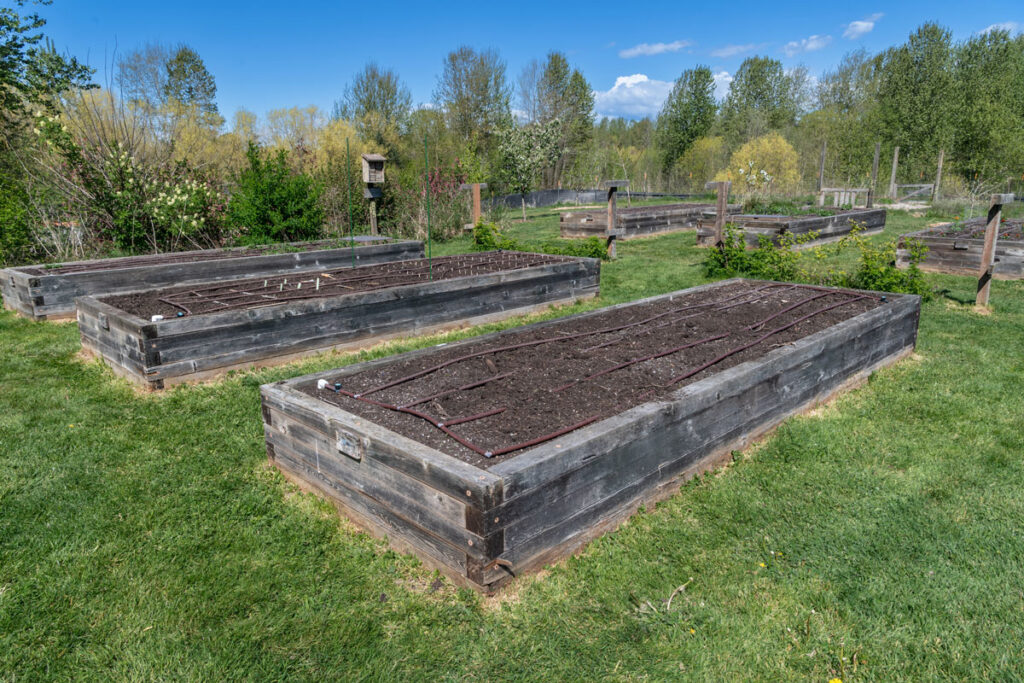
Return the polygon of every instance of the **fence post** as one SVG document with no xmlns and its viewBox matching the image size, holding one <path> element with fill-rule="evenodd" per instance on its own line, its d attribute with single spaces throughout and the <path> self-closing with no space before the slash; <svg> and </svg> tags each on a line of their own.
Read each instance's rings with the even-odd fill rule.
<svg viewBox="0 0 1024 683">
<path fill-rule="evenodd" d="M 994 267 L 996 248 L 1001 217 L 1002 205 L 1014 201 L 1014 194 L 992 194 L 987 222 L 976 296 L 976 305 L 983 306 L 988 306 L 990 291 L 990 285 Z"/>
<path fill-rule="evenodd" d="M 876 142 L 875 147 L 872 167 L 870 184 L 868 189 L 866 205 L 867 208 L 873 208 L 875 189 L 877 185 L 877 179 L 880 156 L 880 142 Z"/>
<path fill-rule="evenodd" d="M 894 151 L 891 174 L 889 186 L 889 197 L 895 201 L 897 192 L 896 187 L 896 180 L 898 163 L 900 147 L 897 145 L 894 149 Z"/>
<path fill-rule="evenodd" d="M 616 192 L 618 188 L 629 188 L 629 180 L 609 180 L 602 183 L 603 187 L 607 188 L 607 199 L 606 232 L 607 245 L 610 259 L 616 258 L 616 239 L 619 233 L 617 229 Z"/>
<path fill-rule="evenodd" d="M 942 175 L 944 156 L 944 149 L 939 152 L 936 177 L 933 188 L 931 200 L 934 202 L 939 199 L 940 186 Z"/>
<path fill-rule="evenodd" d="M 705 183 L 705 189 L 717 189 L 716 210 L 716 218 L 714 228 L 714 237 L 715 247 L 721 248 L 724 243 L 724 229 L 726 221 L 728 208 L 728 198 L 731 187 L 731 181 L 718 181 Z"/>
</svg>

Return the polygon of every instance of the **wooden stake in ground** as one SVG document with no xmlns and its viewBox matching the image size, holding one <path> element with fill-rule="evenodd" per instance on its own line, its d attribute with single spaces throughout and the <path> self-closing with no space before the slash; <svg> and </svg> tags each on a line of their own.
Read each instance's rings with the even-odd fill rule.
<svg viewBox="0 0 1024 683">
<path fill-rule="evenodd" d="M 471 224 L 463 227 L 467 229 L 471 229 L 479 223 L 482 215 L 481 204 L 481 189 L 487 187 L 488 183 L 464 183 L 460 185 L 460 190 L 471 190 L 472 199 L 471 220 Z"/>
<path fill-rule="evenodd" d="M 607 245 L 610 258 L 616 258 L 616 238 L 619 234 L 617 223 L 616 206 L 616 193 L 618 188 L 629 188 L 629 180 L 610 180 L 602 182 L 602 186 L 607 189 L 607 212 L 606 233 Z"/>
<path fill-rule="evenodd" d="M 990 286 L 995 260 L 995 253 L 1001 219 L 1002 205 L 1014 201 L 1014 194 L 992 194 L 985 236 L 976 297 L 976 306 L 988 306 L 990 291 Z"/>
<path fill-rule="evenodd" d="M 873 208 L 875 190 L 877 185 L 877 180 L 880 157 L 880 142 L 876 142 L 875 147 L 871 174 L 871 178 L 868 190 L 866 208 Z"/>
<path fill-rule="evenodd" d="M 900 147 L 896 146 L 894 150 L 891 174 L 889 188 L 889 197 L 892 199 L 896 199 L 897 192 L 896 183 L 897 171 Z"/>
<path fill-rule="evenodd" d="M 932 196 L 931 198 L 933 202 L 938 200 L 942 175 L 944 156 L 944 150 L 940 150 L 938 158 L 936 178 L 932 191 Z"/>
<path fill-rule="evenodd" d="M 717 191 L 716 210 L 716 218 L 714 228 L 714 244 L 716 248 L 721 248 L 724 243 L 724 230 L 726 222 L 728 209 L 728 198 L 731 187 L 731 181 L 717 181 L 705 183 L 705 189 L 714 189 Z"/>
</svg>

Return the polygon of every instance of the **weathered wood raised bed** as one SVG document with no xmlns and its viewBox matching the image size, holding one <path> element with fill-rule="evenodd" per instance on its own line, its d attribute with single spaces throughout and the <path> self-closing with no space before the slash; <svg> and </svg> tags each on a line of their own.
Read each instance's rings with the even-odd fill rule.
<svg viewBox="0 0 1024 683">
<path fill-rule="evenodd" d="M 778 245 L 783 232 L 798 236 L 813 232 L 818 233 L 818 238 L 796 246 L 805 248 L 836 241 L 849 234 L 855 224 L 862 228 L 861 234 L 874 234 L 884 230 L 887 210 L 879 208 L 867 209 L 837 210 L 833 215 L 821 216 L 813 215 L 799 216 L 749 215 L 741 214 L 728 216 L 727 222 L 741 228 L 748 246 L 752 248 L 758 245 L 760 236 L 766 236 Z M 697 231 L 697 246 L 713 246 L 715 242 L 713 217 L 699 220 Z"/>
<path fill-rule="evenodd" d="M 897 267 L 908 268 L 910 253 L 906 243 L 910 238 L 919 240 L 929 249 L 924 259 L 918 266 L 921 270 L 959 275 L 978 276 L 980 270 L 984 243 L 985 217 L 964 223 L 959 232 L 952 229 L 952 224 L 935 227 L 901 236 L 897 252 Z M 1005 222 L 996 241 L 995 260 L 992 276 L 998 279 L 1024 279 L 1024 238 L 1021 220 Z"/>
<path fill-rule="evenodd" d="M 696 228 L 698 220 L 706 214 L 714 215 L 715 204 L 687 203 L 624 208 L 616 209 L 617 231 L 615 235 L 619 240 Z M 607 237 L 607 209 L 565 211 L 560 214 L 560 233 L 563 238 Z M 738 210 L 740 205 L 730 205 L 730 210 Z"/>
<path fill-rule="evenodd" d="M 105 298 L 83 297 L 76 300 L 83 349 L 103 359 L 118 374 L 156 390 L 173 383 L 205 380 L 233 369 L 276 364 L 328 349 L 356 348 L 397 336 L 411 336 L 463 325 L 480 324 L 599 294 L 599 260 L 514 252 L 488 252 L 479 254 L 415 260 L 288 277 L 287 290 L 281 278 L 232 282 L 206 288 L 151 291 Z M 189 314 L 153 321 L 123 309 L 142 306 L 137 299 L 166 301 L 183 309 L 186 298 L 198 292 L 197 304 L 188 299 Z M 412 272 L 389 277 L 378 275 L 380 271 Z M 444 274 L 448 262 L 473 266 L 454 268 Z M 345 285 L 371 279 L 367 285 Z M 328 291 L 328 282 L 342 290 Z M 306 284 L 305 293 L 294 288 Z"/>
<path fill-rule="evenodd" d="M 519 574 L 560 559 L 627 518 L 639 505 L 672 495 L 681 479 L 708 469 L 789 417 L 827 398 L 913 351 L 920 308 L 919 296 L 862 293 L 740 280 L 731 280 L 459 342 L 261 386 L 262 410 L 268 457 L 292 482 L 327 496 L 345 515 L 464 585 L 490 592 Z M 819 331 L 812 332 L 782 316 L 768 325 L 776 343 L 737 352 L 730 367 L 697 364 L 739 342 L 711 337 L 698 358 L 665 355 L 644 357 L 620 376 L 601 377 L 624 366 L 611 366 L 605 341 L 609 335 L 638 334 L 624 349 L 633 353 L 655 352 L 636 339 L 679 344 L 701 333 L 673 327 L 662 333 L 664 316 L 650 317 L 652 310 L 698 310 L 687 321 L 712 325 L 726 313 L 724 306 L 754 306 L 764 290 L 772 297 L 807 299 L 778 315 L 798 316 L 800 306 L 820 306 Z M 566 394 L 620 396 L 624 386 L 652 387 L 650 377 L 633 380 L 625 375 L 644 369 L 664 388 L 634 395 L 626 406 L 504 450 L 481 451 L 488 434 L 528 440 L 526 423 L 555 411 L 565 424 L 586 416 L 591 407 Z M 662 372 L 677 362 L 691 370 L 686 384 L 675 384 Z M 595 373 L 564 385 L 564 367 Z M 602 315 L 636 321 L 623 333 Z M 463 385 L 470 371 L 492 376 Z M 736 334 L 758 335 L 764 327 L 748 326 Z M 506 363 L 518 352 L 518 373 Z M 853 306 L 845 319 L 836 312 Z"/>
<path fill-rule="evenodd" d="M 353 251 L 347 243 L 340 247 L 338 240 L 311 242 L 302 242 L 256 247 L 174 252 L 141 256 L 14 267 L 0 270 L 0 287 L 5 307 L 37 320 L 54 320 L 75 318 L 75 297 L 94 295 L 99 296 L 170 286 L 270 276 L 302 270 L 342 268 L 351 264 Z M 376 237 L 356 237 L 356 241 L 368 243 L 354 248 L 356 265 L 367 265 L 420 257 L 424 254 L 422 241 L 392 241 Z"/>
</svg>

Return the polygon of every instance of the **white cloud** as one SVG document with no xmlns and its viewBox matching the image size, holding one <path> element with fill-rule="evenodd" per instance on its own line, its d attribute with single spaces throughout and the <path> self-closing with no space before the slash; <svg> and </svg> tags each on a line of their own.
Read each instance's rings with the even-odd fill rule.
<svg viewBox="0 0 1024 683">
<path fill-rule="evenodd" d="M 651 56 L 661 54 L 668 52 L 676 52 L 692 45 L 691 41 L 683 40 L 678 40 L 670 43 L 653 43 L 655 44 L 642 43 L 620 51 L 619 56 L 626 59 L 641 56 Z"/>
<path fill-rule="evenodd" d="M 846 27 L 842 37 L 853 40 L 862 37 L 873 30 L 875 25 L 884 15 L 883 13 L 875 13 L 864 19 L 851 22 Z"/>
<path fill-rule="evenodd" d="M 654 80 L 643 74 L 635 74 L 618 77 L 613 87 L 606 91 L 594 91 L 595 108 L 599 116 L 636 118 L 658 114 L 673 86 L 673 82 Z"/>
<path fill-rule="evenodd" d="M 817 35 L 813 35 L 799 41 L 792 41 L 786 44 L 782 49 L 789 58 L 804 52 L 810 52 L 822 49 L 828 45 L 833 38 L 829 35 L 823 36 Z"/>
<path fill-rule="evenodd" d="M 755 44 L 749 44 L 737 45 L 731 44 L 712 50 L 710 53 L 711 56 L 721 58 L 726 58 L 758 49 L 759 45 Z"/>
<path fill-rule="evenodd" d="M 1010 32 L 1011 34 L 1024 32 L 1024 23 L 1013 21 L 1007 21 L 993 24 L 980 31 L 981 34 L 986 34 L 996 30 L 1002 30 Z"/>
<path fill-rule="evenodd" d="M 715 73 L 713 75 L 715 90 L 715 97 L 719 100 L 723 99 L 728 93 L 729 86 L 733 80 L 733 76 L 728 72 L 723 70 Z"/>
</svg>

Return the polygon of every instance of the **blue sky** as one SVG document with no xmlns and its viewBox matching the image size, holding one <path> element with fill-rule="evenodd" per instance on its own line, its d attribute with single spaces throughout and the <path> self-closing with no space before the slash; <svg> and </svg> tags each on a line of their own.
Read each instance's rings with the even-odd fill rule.
<svg viewBox="0 0 1024 683">
<path fill-rule="evenodd" d="M 136 0 L 58 0 L 41 10 L 56 45 L 97 68 L 97 80 L 104 83 L 113 57 L 148 42 L 187 43 L 199 52 L 218 82 L 218 105 L 226 118 L 243 106 L 262 116 L 270 109 L 314 104 L 328 111 L 351 78 L 369 58 L 396 70 L 410 89 L 416 104 L 429 103 L 445 54 L 460 45 L 497 49 L 506 62 L 513 83 L 524 65 L 554 49 L 564 51 L 573 65 L 581 69 L 595 91 L 598 114 L 635 118 L 656 113 L 673 81 L 685 69 L 699 63 L 711 66 L 723 94 L 729 79 L 746 56 L 758 54 L 776 57 L 787 67 L 805 65 L 814 76 L 835 65 L 846 52 L 861 47 L 873 52 L 903 41 L 912 30 L 925 21 L 938 21 L 961 39 L 999 23 L 1017 31 L 1024 29 L 1024 1 L 989 2 L 779 3 L 760 2 L 702 3 L 614 3 L 526 2 L 468 4 L 352 2 L 226 2 L 186 0 L 166 4 Z"/>
</svg>

